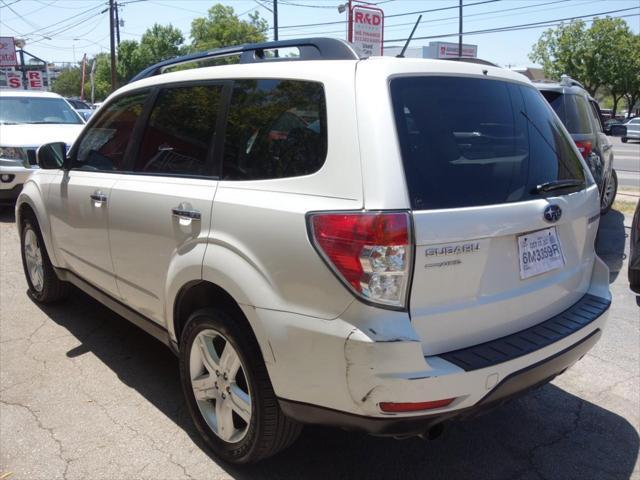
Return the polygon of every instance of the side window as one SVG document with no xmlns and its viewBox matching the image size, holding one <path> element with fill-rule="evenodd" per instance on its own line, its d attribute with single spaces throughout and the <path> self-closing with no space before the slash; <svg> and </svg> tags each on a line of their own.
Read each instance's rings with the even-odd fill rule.
<svg viewBox="0 0 640 480">
<path fill-rule="evenodd" d="M 207 155 L 214 134 L 223 85 L 201 85 L 161 89 L 157 98 L 144 133 L 140 151 L 136 159 L 134 171 L 162 174 L 205 175 L 212 173 L 211 166 L 207 172 Z"/>
<path fill-rule="evenodd" d="M 283 178 L 310 174 L 319 170 L 324 163 L 327 151 L 326 112 L 324 89 L 322 84 L 315 82 L 287 80 L 265 80 L 242 80 L 236 82 L 228 115 L 222 172 L 222 178 L 228 180 L 251 180 Z"/>
<path fill-rule="evenodd" d="M 116 171 L 122 170 L 125 154 L 135 125 L 142 112 L 147 92 L 130 95 L 119 99 L 100 112 L 100 116 L 94 124 L 86 130 L 78 145 L 77 153 L 73 162 L 72 168 L 87 170 Z"/>
<path fill-rule="evenodd" d="M 603 132 L 604 131 L 602 123 L 602 119 L 598 105 L 594 102 L 593 101 L 589 101 L 591 109 L 593 114 L 593 118 L 596 128 L 599 132 Z"/>
<path fill-rule="evenodd" d="M 592 133 L 591 123 L 589 117 L 589 108 L 583 97 L 573 94 L 564 95 L 565 116 L 563 117 L 559 115 L 569 132 L 573 134 L 585 134 Z"/>
</svg>

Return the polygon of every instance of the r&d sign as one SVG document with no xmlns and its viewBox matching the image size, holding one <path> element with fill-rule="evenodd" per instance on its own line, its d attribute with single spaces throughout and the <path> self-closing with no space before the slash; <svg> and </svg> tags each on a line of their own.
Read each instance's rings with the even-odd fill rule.
<svg viewBox="0 0 640 480">
<path fill-rule="evenodd" d="M 384 24 L 384 14 L 382 9 L 365 6 L 357 5 L 352 8 L 350 15 L 349 36 L 349 41 L 353 43 L 354 48 L 359 55 L 364 57 L 375 56 L 381 56 L 383 52 Z"/>
</svg>

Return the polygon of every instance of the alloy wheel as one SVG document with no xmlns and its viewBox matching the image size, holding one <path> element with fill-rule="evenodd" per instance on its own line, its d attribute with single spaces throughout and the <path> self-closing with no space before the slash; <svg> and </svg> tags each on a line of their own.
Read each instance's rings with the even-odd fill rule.
<svg viewBox="0 0 640 480">
<path fill-rule="evenodd" d="M 41 292 L 44 286 L 44 270 L 42 253 L 37 236 L 33 229 L 29 228 L 25 233 L 24 244 L 24 251 L 29 278 L 33 287 L 37 292 Z"/>
<path fill-rule="evenodd" d="M 216 435 L 225 442 L 234 443 L 241 441 L 247 434 L 251 422 L 252 408 L 251 394 L 242 362 L 238 353 L 231 342 L 222 334 L 212 329 L 200 331 L 196 337 L 192 346 L 190 356 L 190 375 L 193 392 L 200 412 L 207 424 Z"/>
</svg>

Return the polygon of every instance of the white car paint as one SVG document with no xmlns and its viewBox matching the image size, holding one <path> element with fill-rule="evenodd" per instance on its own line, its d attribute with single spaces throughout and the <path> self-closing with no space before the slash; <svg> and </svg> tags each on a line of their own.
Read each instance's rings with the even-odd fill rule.
<svg viewBox="0 0 640 480">
<path fill-rule="evenodd" d="M 566 243 L 567 267 L 523 282 L 517 280 L 518 264 L 514 254 L 516 234 L 545 227 L 540 212 L 549 200 L 427 212 L 413 211 L 416 250 L 410 311 L 395 311 L 367 305 L 355 299 L 326 266 L 309 241 L 304 215 L 317 210 L 410 210 L 388 87 L 390 77 L 410 75 L 470 76 L 530 84 L 522 75 L 498 68 L 460 62 L 383 58 L 361 61 L 312 61 L 218 66 L 163 74 L 126 85 L 111 96 L 95 115 L 99 116 L 112 100 L 135 89 L 199 80 L 246 78 L 307 79 L 324 83 L 329 127 L 327 161 L 318 172 L 302 177 L 254 181 L 180 180 L 167 177 L 93 172 L 40 172 L 29 179 L 18 202 L 18 226 L 22 202 L 33 206 L 38 216 L 52 222 L 43 232 L 55 266 L 74 272 L 168 330 L 171 340 L 178 341 L 174 321 L 175 303 L 181 289 L 190 282 L 205 280 L 225 290 L 244 312 L 259 343 L 277 397 L 373 418 L 410 417 L 425 413 L 384 413 L 379 402 L 411 402 L 456 397 L 455 403 L 431 412 L 439 414 L 472 406 L 505 377 L 552 356 L 602 328 L 607 313 L 578 332 L 544 348 L 490 368 L 467 372 L 438 356 L 441 352 L 473 345 L 519 331 L 561 312 L 588 291 L 610 300 L 607 268 L 593 253 L 599 207 L 597 187 L 557 199 L 567 214 L 558 227 Z M 460 277 L 453 272 L 429 272 L 421 268 L 426 247 L 463 241 L 481 241 L 483 249 Z M 200 224 L 171 224 L 171 208 L 183 200 L 195 204 L 204 216 Z M 86 197 L 98 188 L 108 196 L 108 203 L 97 208 Z M 77 181 L 76 196 L 64 199 L 56 191 Z M 42 190 L 49 190 L 49 200 L 42 199 Z"/>
</svg>

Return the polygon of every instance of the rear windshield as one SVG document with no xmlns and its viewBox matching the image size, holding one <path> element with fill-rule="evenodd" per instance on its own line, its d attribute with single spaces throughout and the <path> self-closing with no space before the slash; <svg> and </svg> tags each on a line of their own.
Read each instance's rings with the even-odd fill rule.
<svg viewBox="0 0 640 480">
<path fill-rule="evenodd" d="M 535 190 L 536 186 L 553 181 L 575 179 L 585 182 L 584 170 L 570 139 L 542 96 L 532 87 L 494 80 L 456 77 L 398 77 L 391 81 L 391 95 L 412 209 L 436 209 L 488 205 L 523 201 L 541 197 Z M 571 190 L 552 191 L 553 195 L 564 194 L 584 187 L 575 187 Z"/>
<path fill-rule="evenodd" d="M 579 95 L 569 94 L 563 94 L 559 92 L 549 91 L 543 91 L 541 92 L 550 104 L 569 132 L 573 134 L 587 134 L 592 133 L 591 125 L 589 119 L 588 106 L 585 99 Z"/>
</svg>

